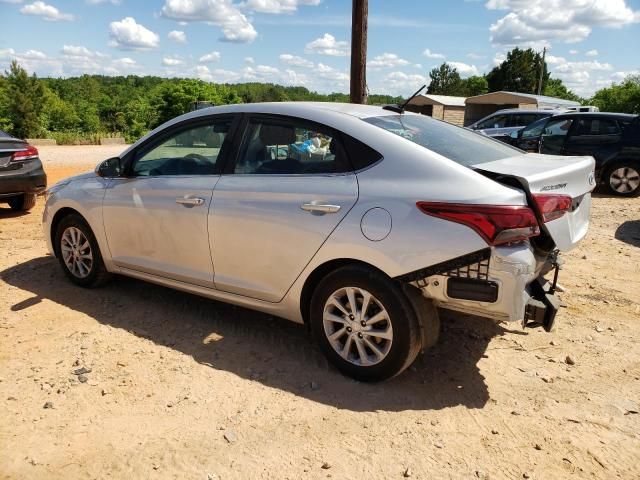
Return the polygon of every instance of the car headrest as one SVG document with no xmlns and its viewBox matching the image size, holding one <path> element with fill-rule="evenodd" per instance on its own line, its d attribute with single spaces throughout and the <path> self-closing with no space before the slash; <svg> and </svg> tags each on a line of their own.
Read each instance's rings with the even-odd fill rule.
<svg viewBox="0 0 640 480">
<path fill-rule="evenodd" d="M 265 145 L 288 145 L 295 142 L 295 132 L 293 127 L 288 127 L 277 125 L 268 125 L 262 124 L 260 130 L 260 140 Z"/>
</svg>

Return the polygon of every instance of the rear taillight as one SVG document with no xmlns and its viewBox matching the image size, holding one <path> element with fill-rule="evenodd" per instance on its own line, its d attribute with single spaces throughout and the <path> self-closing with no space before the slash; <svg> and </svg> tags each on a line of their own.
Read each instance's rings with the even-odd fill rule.
<svg viewBox="0 0 640 480">
<path fill-rule="evenodd" d="M 462 224 L 474 229 L 489 245 L 496 245 L 523 240 L 540 234 L 540 229 L 534 212 L 529 207 L 518 206 L 461 204 L 426 202 L 417 202 L 417 207 L 425 214 Z"/>
<path fill-rule="evenodd" d="M 572 199 L 570 196 L 557 194 L 534 194 L 533 198 L 542 217 L 545 223 L 562 217 L 566 212 L 570 211 L 572 204 Z"/>
<path fill-rule="evenodd" d="M 38 158 L 38 151 L 36 147 L 28 145 L 25 150 L 17 151 L 12 155 L 10 162 L 21 162 L 33 159 Z"/>
</svg>

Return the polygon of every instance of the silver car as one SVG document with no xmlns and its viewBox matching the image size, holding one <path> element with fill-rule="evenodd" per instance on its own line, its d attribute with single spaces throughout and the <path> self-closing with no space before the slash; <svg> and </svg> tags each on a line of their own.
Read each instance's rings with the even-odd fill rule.
<svg viewBox="0 0 640 480">
<path fill-rule="evenodd" d="M 66 179 L 49 189 L 43 220 L 46 240 L 70 281 L 84 287 L 97 287 L 114 274 L 121 274 L 265 312 L 307 325 L 325 354 L 342 372 L 364 381 L 384 380 L 401 372 L 412 363 L 420 351 L 436 343 L 439 327 L 437 307 L 551 329 L 558 306 L 554 281 L 548 284 L 541 276 L 557 269 L 558 253 L 575 247 L 587 233 L 594 166 L 592 157 L 562 157 L 528 154 L 477 134 L 425 116 L 360 105 L 321 103 L 268 103 L 224 106 L 198 110 L 169 121 L 132 145 L 119 157 L 105 160 L 93 172 Z"/>
</svg>

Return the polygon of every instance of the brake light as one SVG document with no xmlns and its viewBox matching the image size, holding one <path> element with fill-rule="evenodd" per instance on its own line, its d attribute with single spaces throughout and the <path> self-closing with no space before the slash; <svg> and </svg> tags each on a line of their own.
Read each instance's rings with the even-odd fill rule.
<svg viewBox="0 0 640 480">
<path fill-rule="evenodd" d="M 535 214 L 530 208 L 523 206 L 486 205 L 468 204 L 461 204 L 426 202 L 417 202 L 417 207 L 425 214 L 465 225 L 473 229 L 490 245 L 496 245 L 523 240 L 540 234 L 540 229 Z"/>
<path fill-rule="evenodd" d="M 533 198 L 542 217 L 545 223 L 559 218 L 571 209 L 572 203 L 572 199 L 570 196 L 558 194 L 534 194 Z"/>
<path fill-rule="evenodd" d="M 10 162 L 20 162 L 38 158 L 38 151 L 36 147 L 28 145 L 25 150 L 19 151 L 14 152 L 11 158 Z"/>
</svg>

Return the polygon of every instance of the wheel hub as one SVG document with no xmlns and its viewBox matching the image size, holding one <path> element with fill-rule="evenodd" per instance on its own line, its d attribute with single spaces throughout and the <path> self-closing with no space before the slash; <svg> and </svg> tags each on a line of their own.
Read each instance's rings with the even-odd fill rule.
<svg viewBox="0 0 640 480">
<path fill-rule="evenodd" d="M 361 288 L 355 287 L 346 287 L 336 291 L 326 300 L 323 316 L 324 331 L 331 346 L 344 360 L 359 366 L 370 366 L 381 362 L 389 353 L 393 339 L 393 331 L 390 317 L 382 303 L 369 292 Z"/>
</svg>

